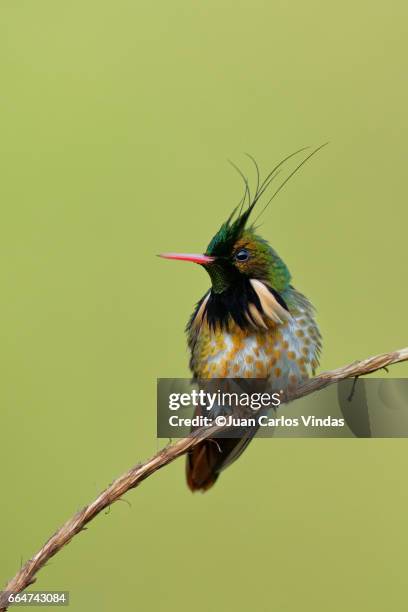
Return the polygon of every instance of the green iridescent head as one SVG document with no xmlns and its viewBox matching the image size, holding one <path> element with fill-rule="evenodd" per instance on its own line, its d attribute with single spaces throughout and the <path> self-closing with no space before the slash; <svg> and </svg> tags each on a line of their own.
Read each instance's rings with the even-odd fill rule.
<svg viewBox="0 0 408 612">
<path fill-rule="evenodd" d="M 221 293 L 230 287 L 234 282 L 238 282 L 242 276 L 267 282 L 274 289 L 279 292 L 283 291 L 290 283 L 290 274 L 286 265 L 266 240 L 257 235 L 253 227 L 246 227 L 249 218 L 254 206 L 253 203 L 233 221 L 231 216 L 220 228 L 209 243 L 205 255 L 214 259 L 205 266 L 212 282 L 212 288 L 215 293 Z"/>
</svg>

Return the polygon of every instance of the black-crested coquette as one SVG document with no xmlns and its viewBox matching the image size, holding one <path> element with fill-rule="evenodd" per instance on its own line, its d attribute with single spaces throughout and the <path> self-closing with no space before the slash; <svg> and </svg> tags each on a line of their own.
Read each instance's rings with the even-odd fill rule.
<svg viewBox="0 0 408 612">
<path fill-rule="evenodd" d="M 190 365 L 193 374 L 197 379 L 220 378 L 268 378 L 269 389 L 279 391 L 296 387 L 313 373 L 318 364 L 321 340 L 312 305 L 306 297 L 294 288 L 288 266 L 264 238 L 259 235 L 252 220 L 253 215 L 284 162 L 301 152 L 297 151 L 280 162 L 261 184 L 257 164 L 257 185 L 253 197 L 245 177 L 245 193 L 241 202 L 211 240 L 204 254 L 162 253 L 163 258 L 194 262 L 206 269 L 211 281 L 211 288 L 199 301 L 187 325 L 188 343 L 191 352 Z M 251 438 L 206 440 L 193 448 L 187 459 L 187 481 L 191 490 L 205 490 L 212 486 L 221 471 L 241 454 Z M 281 184 L 261 209 L 261 214 L 288 180 L 321 146 L 306 157 Z"/>
</svg>

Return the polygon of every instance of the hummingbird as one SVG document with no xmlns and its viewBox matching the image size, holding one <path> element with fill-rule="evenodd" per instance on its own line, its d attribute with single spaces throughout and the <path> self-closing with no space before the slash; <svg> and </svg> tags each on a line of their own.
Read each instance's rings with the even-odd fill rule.
<svg viewBox="0 0 408 612">
<path fill-rule="evenodd" d="M 290 272 L 284 261 L 266 240 L 258 234 L 252 218 L 253 212 L 283 164 L 290 158 L 305 150 L 304 148 L 288 156 L 272 169 L 261 184 L 257 162 L 250 156 L 256 167 L 258 181 L 252 197 L 248 180 L 239 170 L 245 184 L 244 196 L 211 240 L 204 254 L 176 253 L 161 253 L 162 258 L 192 262 L 201 266 L 209 275 L 211 287 L 197 303 L 186 328 L 190 358 L 190 368 L 195 380 L 232 378 L 237 379 L 257 378 L 267 380 L 272 392 L 291 391 L 313 374 L 318 365 L 321 348 L 321 335 L 315 319 L 315 311 L 310 301 L 292 285 Z M 215 483 L 223 469 L 239 457 L 251 440 L 251 436 L 240 438 L 217 438 L 216 443 L 210 439 L 203 440 L 187 454 L 186 470 L 187 484 L 192 491 L 206 491 Z M 260 212 L 262 214 L 283 186 L 306 161 L 325 145 L 321 145 L 305 158 L 278 188 Z"/>
</svg>

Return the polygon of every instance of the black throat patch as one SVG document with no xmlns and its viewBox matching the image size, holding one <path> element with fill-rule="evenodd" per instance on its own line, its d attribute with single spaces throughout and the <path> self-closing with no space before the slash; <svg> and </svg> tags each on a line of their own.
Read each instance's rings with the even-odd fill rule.
<svg viewBox="0 0 408 612">
<path fill-rule="evenodd" d="M 213 329 L 219 328 L 227 330 L 232 319 L 241 329 L 247 329 L 256 326 L 256 321 L 253 320 L 250 314 L 249 305 L 253 304 L 262 316 L 264 312 L 259 298 L 247 277 L 241 274 L 238 282 L 236 282 L 221 293 L 215 293 L 212 289 L 209 295 L 207 303 L 205 307 L 205 315 L 207 319 L 209 327 Z M 288 308 L 285 302 L 278 292 L 266 285 L 267 289 L 271 292 L 277 301 L 288 312 Z M 208 292 L 198 303 L 187 327 L 188 330 L 193 323 L 203 301 L 207 298 Z"/>
</svg>

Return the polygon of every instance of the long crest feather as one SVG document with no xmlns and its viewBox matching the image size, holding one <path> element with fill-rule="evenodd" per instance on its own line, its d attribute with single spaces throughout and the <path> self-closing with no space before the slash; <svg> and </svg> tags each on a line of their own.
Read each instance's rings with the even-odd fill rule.
<svg viewBox="0 0 408 612">
<path fill-rule="evenodd" d="M 306 162 L 323 148 L 329 144 L 327 141 L 315 149 L 300 163 L 296 167 L 280 185 L 276 190 L 271 197 L 267 202 L 254 221 L 255 224 L 259 218 L 265 211 L 272 201 L 289 181 L 300 169 Z"/>
<path fill-rule="evenodd" d="M 281 171 L 284 164 L 289 160 L 299 154 L 310 148 L 308 147 L 303 147 L 288 155 L 283 159 L 270 171 L 262 182 L 260 176 L 261 175 L 259 167 L 254 157 L 247 153 L 245 154 L 252 162 L 255 168 L 256 174 L 256 188 L 253 198 L 251 198 L 251 191 L 248 179 L 239 167 L 233 162 L 229 160 L 229 162 L 233 167 L 237 171 L 244 183 L 244 193 L 238 205 L 235 207 L 227 220 L 221 227 L 208 246 L 206 252 L 207 255 L 214 255 L 218 257 L 228 256 L 234 244 L 241 234 L 245 227 L 251 212 L 270 186 L 272 182 Z M 300 163 L 295 168 L 279 186 L 265 205 L 260 212 L 255 221 L 260 217 L 272 201 L 286 184 L 307 161 L 328 143 L 324 143 L 315 149 Z"/>
</svg>

